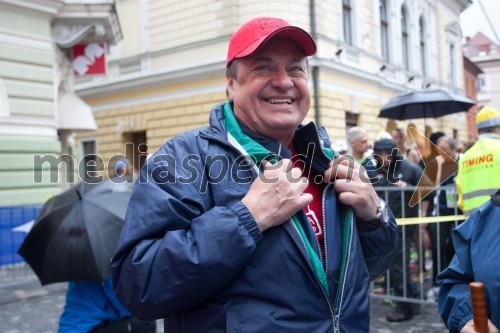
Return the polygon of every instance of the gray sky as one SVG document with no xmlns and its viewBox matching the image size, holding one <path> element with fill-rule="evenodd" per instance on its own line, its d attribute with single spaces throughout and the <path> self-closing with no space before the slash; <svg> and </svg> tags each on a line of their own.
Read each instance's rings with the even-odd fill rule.
<svg viewBox="0 0 500 333">
<path fill-rule="evenodd" d="M 473 0 L 473 4 L 461 13 L 460 18 L 462 32 L 464 37 L 473 37 L 476 33 L 480 31 L 494 42 L 500 45 L 500 41 L 496 39 L 495 34 L 489 24 L 487 18 L 480 5 L 481 3 L 496 31 L 496 34 L 500 37 L 500 21 L 498 17 L 500 14 L 500 0 Z"/>
</svg>

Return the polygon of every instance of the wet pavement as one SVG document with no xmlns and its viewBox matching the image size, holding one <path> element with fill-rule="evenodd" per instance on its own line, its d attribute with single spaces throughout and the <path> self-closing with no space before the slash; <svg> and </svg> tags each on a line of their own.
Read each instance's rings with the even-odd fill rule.
<svg viewBox="0 0 500 333">
<path fill-rule="evenodd" d="M 35 278 L 22 283 L 0 288 L 0 333 L 7 333 L 53 333 L 57 332 L 57 323 L 65 302 L 66 283 L 58 283 L 42 287 Z M 372 299 L 371 306 L 371 332 L 386 333 L 399 333 L 403 332 L 412 333 L 416 332 L 437 333 L 443 333 L 447 331 L 438 314 L 436 303 L 422 305 L 420 313 L 411 320 L 399 323 L 391 323 L 386 321 L 385 316 L 393 309 L 381 299 Z M 163 332 L 163 323 L 160 319 L 157 323 L 159 333 Z"/>
</svg>

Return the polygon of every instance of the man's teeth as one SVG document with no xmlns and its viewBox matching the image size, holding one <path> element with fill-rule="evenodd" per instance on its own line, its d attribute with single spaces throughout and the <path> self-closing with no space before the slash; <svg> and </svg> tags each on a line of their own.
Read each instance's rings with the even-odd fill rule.
<svg viewBox="0 0 500 333">
<path fill-rule="evenodd" d="M 291 104 L 292 102 L 292 100 L 290 99 L 271 99 L 268 101 L 272 104 L 282 103 Z"/>
</svg>

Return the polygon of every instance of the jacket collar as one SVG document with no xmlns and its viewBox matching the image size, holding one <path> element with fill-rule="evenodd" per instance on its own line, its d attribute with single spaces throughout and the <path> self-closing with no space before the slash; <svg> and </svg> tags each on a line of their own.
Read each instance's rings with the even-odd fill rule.
<svg viewBox="0 0 500 333">
<path fill-rule="evenodd" d="M 209 120 L 209 127 L 204 128 L 201 132 L 207 136 L 216 138 L 220 141 L 229 143 L 227 139 L 227 131 L 224 124 L 224 119 L 223 110 L 225 103 L 220 103 L 212 109 Z M 283 158 L 290 158 L 292 154 L 288 148 L 283 146 L 277 141 L 252 131 L 245 126 L 239 123 L 240 126 L 244 134 L 245 134 L 271 152 Z"/>
</svg>

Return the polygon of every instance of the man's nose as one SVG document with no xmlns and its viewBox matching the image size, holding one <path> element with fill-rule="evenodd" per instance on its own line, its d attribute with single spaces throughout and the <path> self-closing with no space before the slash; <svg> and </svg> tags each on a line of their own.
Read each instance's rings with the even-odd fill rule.
<svg viewBox="0 0 500 333">
<path fill-rule="evenodd" d="M 293 86 L 293 82 L 291 77 L 287 71 L 283 69 L 276 72 L 275 73 L 272 80 L 272 85 L 279 88 L 284 89 L 288 89 L 292 87 Z"/>
</svg>

